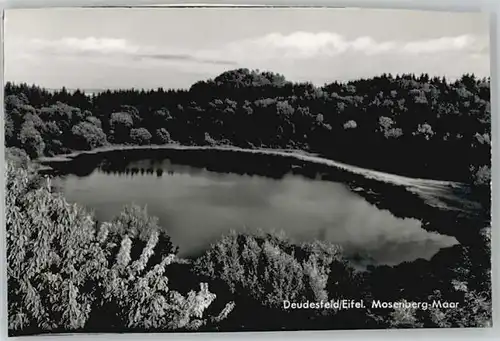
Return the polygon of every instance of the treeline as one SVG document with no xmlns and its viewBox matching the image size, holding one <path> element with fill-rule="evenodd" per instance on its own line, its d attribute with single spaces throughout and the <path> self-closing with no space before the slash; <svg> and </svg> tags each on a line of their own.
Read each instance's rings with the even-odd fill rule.
<svg viewBox="0 0 500 341">
<path fill-rule="evenodd" d="M 483 327 L 491 324 L 491 285 L 488 266 L 479 266 L 471 260 L 478 259 L 477 253 L 489 253 L 489 234 L 484 235 L 484 249 L 459 246 L 440 252 L 430 261 L 420 260 L 395 266 L 372 267 L 367 271 L 357 271 L 343 255 L 341 247 L 322 241 L 294 244 L 283 235 L 262 233 L 254 235 L 232 233 L 224 237 L 197 259 L 191 262 L 177 258 L 177 247 L 173 245 L 164 226 L 159 226 L 157 218 L 149 216 L 146 209 L 134 205 L 128 206 L 110 222 L 97 222 L 92 214 L 76 204 L 69 204 L 61 195 L 51 192 L 50 182 L 40 175 L 21 150 L 9 148 L 7 152 L 6 173 L 6 219 L 8 275 L 8 321 L 10 335 L 50 332 L 211 331 L 438 327 Z M 282 301 L 317 302 L 337 299 L 364 300 L 367 309 L 285 309 Z M 406 308 L 384 309 L 371 307 L 372 299 L 390 302 L 414 301 L 426 302 L 437 301 L 460 302 L 457 309 L 435 306 L 425 310 Z"/>
<path fill-rule="evenodd" d="M 79 90 L 72 92 L 63 89 L 52 93 L 36 86 L 7 83 L 5 87 L 6 103 L 5 129 L 7 145 L 23 148 L 33 157 L 90 149 L 108 144 L 130 144 L 139 145 L 177 143 L 188 145 L 207 145 L 224 144 L 247 148 L 292 148 L 318 153 L 330 158 L 361 166 L 410 176 L 461 181 L 489 187 L 490 178 L 491 134 L 490 81 L 467 74 L 452 83 L 444 78 L 409 74 L 394 76 L 386 74 L 369 79 L 362 79 L 345 83 L 336 82 L 320 87 L 307 83 L 294 83 L 275 73 L 240 69 L 225 72 L 212 80 L 196 82 L 189 90 L 127 90 L 107 91 L 88 96 Z"/>
</svg>

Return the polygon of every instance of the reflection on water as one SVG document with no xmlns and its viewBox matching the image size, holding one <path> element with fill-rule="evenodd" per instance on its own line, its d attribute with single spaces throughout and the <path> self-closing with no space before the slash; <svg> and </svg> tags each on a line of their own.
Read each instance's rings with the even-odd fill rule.
<svg viewBox="0 0 500 341">
<path fill-rule="evenodd" d="M 208 246 L 230 230 L 244 231 L 265 230 L 283 231 L 296 242 L 318 239 L 326 240 L 341 244 L 348 255 L 377 263 L 394 264 L 419 258 L 430 259 L 439 249 L 457 244 L 455 238 L 425 231 L 418 220 L 396 218 L 388 211 L 378 209 L 340 183 L 310 179 L 297 175 L 289 174 L 279 180 L 261 176 L 211 172 L 205 169 L 173 164 L 167 160 L 146 159 L 122 163 L 118 168 L 116 163 L 104 162 L 86 176 L 65 175 L 55 179 L 54 184 L 69 201 L 80 203 L 92 209 L 100 221 L 110 220 L 126 204 L 133 202 L 142 205 L 147 205 L 149 213 L 158 216 L 162 225 L 167 229 L 174 243 L 180 247 L 180 257 L 195 257 L 202 253 Z"/>
</svg>

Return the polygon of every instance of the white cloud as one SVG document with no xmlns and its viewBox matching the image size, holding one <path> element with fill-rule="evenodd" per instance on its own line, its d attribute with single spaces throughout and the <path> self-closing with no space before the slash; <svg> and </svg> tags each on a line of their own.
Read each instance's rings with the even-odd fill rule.
<svg viewBox="0 0 500 341">
<path fill-rule="evenodd" d="M 79 56 L 87 58 L 96 57 L 100 58 L 112 56 L 115 61 L 117 57 L 122 58 L 140 60 L 146 59 L 172 63 L 177 62 L 184 62 L 228 65 L 233 63 L 222 58 L 223 54 L 219 53 L 210 53 L 210 51 L 194 51 L 165 46 L 143 45 L 132 43 L 125 39 L 109 38 L 99 38 L 91 37 L 83 38 L 68 37 L 56 40 L 50 40 L 34 39 L 24 46 L 32 55 L 41 54 L 55 55 L 64 57 L 68 56 L 77 57 Z M 85 63 L 85 59 L 80 62 Z M 27 51 L 21 51 L 26 54 Z"/>
<path fill-rule="evenodd" d="M 42 51 L 45 51 L 61 53 L 72 53 L 89 52 L 106 54 L 111 53 L 133 53 L 138 51 L 139 47 L 128 43 L 126 39 L 106 38 L 97 38 L 93 37 L 81 38 L 69 37 L 56 40 L 50 40 L 34 39 L 30 41 L 32 48 Z"/>
<path fill-rule="evenodd" d="M 380 54 L 408 54 L 413 55 L 459 52 L 474 54 L 481 54 L 488 50 L 488 42 L 469 35 L 465 35 L 407 42 L 395 41 L 378 41 L 371 37 L 367 36 L 358 37 L 350 40 L 340 34 L 332 32 L 308 32 L 298 31 L 286 35 L 279 33 L 271 33 L 260 37 L 232 42 L 217 48 L 198 50 L 181 49 L 169 46 L 150 46 L 133 43 L 121 38 L 99 38 L 93 37 L 81 38 L 69 37 L 57 40 L 31 40 L 28 44 L 28 49 L 33 53 L 43 53 L 63 55 L 103 56 L 110 55 L 142 59 L 146 58 L 166 62 L 184 62 L 229 65 L 244 64 L 250 62 L 272 60 L 305 60 L 317 58 L 329 58 L 348 53 L 353 54 L 370 56 Z"/>
<path fill-rule="evenodd" d="M 453 51 L 460 51 L 474 49 L 474 47 L 479 47 L 475 38 L 469 35 L 463 35 L 455 37 L 442 37 L 442 38 L 419 41 L 410 42 L 403 45 L 403 51 L 410 53 L 435 53 Z"/>
<path fill-rule="evenodd" d="M 319 57 L 330 57 L 351 52 L 369 55 L 388 53 L 427 54 L 449 52 L 479 52 L 487 46 L 488 42 L 482 41 L 470 35 L 463 35 L 455 37 L 444 37 L 426 40 L 405 42 L 397 41 L 377 41 L 371 37 L 367 36 L 360 37 L 350 40 L 340 34 L 329 32 L 295 32 L 290 34 L 272 33 L 265 36 L 231 43 L 227 47 L 226 53 L 237 58 L 269 59 L 280 58 L 304 59 Z"/>
<path fill-rule="evenodd" d="M 452 77 L 469 71 L 485 76 L 489 75 L 489 43 L 487 37 L 467 35 L 408 41 L 384 40 L 380 41 L 368 36 L 349 38 L 334 32 L 310 32 L 299 31 L 288 34 L 272 33 L 248 39 L 239 40 L 203 49 L 191 48 L 181 48 L 177 45 L 149 45 L 117 37 L 67 37 L 55 40 L 36 39 L 32 40 L 13 39 L 8 41 L 5 49 L 6 59 L 6 75 L 21 74 L 23 80 L 37 82 L 41 79 L 60 77 L 65 85 L 101 78 L 103 74 L 115 76 L 107 78 L 125 82 L 125 74 L 149 76 L 140 80 L 146 84 L 168 82 L 185 85 L 194 80 L 216 76 L 225 70 L 239 67 L 254 68 L 282 73 L 290 80 L 310 81 L 319 84 L 335 80 L 344 80 L 362 77 L 368 77 L 385 72 L 394 74 L 407 72 L 418 73 L 424 72 Z M 37 75 L 44 70 L 50 70 L 50 75 Z M 75 79 L 68 76 L 79 73 Z M 169 74 L 178 75 L 170 80 Z M 126 82 L 135 84 L 130 77 Z M 121 74 L 125 67 L 129 72 Z"/>
</svg>

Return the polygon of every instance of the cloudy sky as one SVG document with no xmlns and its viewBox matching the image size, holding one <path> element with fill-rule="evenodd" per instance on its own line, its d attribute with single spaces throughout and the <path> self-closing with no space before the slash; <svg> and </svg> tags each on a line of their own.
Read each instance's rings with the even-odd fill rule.
<svg viewBox="0 0 500 341">
<path fill-rule="evenodd" d="M 279 72 L 294 81 L 310 81 L 319 85 L 335 80 L 346 80 L 386 73 L 423 72 L 455 78 L 466 72 L 489 77 L 489 22 L 485 14 L 353 9 L 192 8 L 128 9 L 103 9 L 63 9 L 7 10 L 5 26 L 5 78 L 10 81 L 34 83 L 51 88 L 63 87 L 89 89 L 143 87 L 184 88 L 201 79 L 213 78 L 225 70 L 242 67 Z"/>
</svg>

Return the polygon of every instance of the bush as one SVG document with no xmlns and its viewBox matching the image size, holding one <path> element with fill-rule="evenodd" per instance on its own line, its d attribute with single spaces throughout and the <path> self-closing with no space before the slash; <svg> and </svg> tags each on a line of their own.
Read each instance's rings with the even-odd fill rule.
<svg viewBox="0 0 500 341">
<path fill-rule="evenodd" d="M 218 322 L 229 314 L 235 304 L 229 302 L 218 316 L 206 316 L 205 310 L 215 300 L 215 295 L 209 292 L 206 284 L 200 284 L 200 291 L 190 291 L 186 296 L 168 289 L 168 278 L 164 276 L 166 268 L 175 258 L 175 251 L 168 237 L 163 236 L 157 225 L 157 219 L 148 217 L 146 210 L 131 206 L 127 208 L 111 223 L 104 223 L 98 230 L 92 216 L 77 205 L 68 204 L 61 196 L 51 193 L 50 183 L 38 181 L 38 175 L 29 168 L 19 168 L 8 160 L 6 176 L 7 193 L 6 198 L 7 253 L 8 269 L 8 322 L 9 334 L 35 333 L 45 331 L 60 332 L 78 330 L 102 331 L 113 327 L 121 331 L 132 329 L 157 329 L 161 330 L 186 329 L 197 329 L 208 323 Z M 133 249 L 140 251 L 134 256 Z"/>
<path fill-rule="evenodd" d="M 195 330 L 213 321 L 208 317 L 204 316 L 204 311 L 215 301 L 216 295 L 210 292 L 207 284 L 201 282 L 199 291 L 190 291 L 186 297 L 175 291 L 169 290 L 168 279 L 165 275 L 166 268 L 175 260 L 175 255 L 159 245 L 159 231 L 151 232 L 146 244 L 136 259 L 132 254 L 133 244 L 138 241 L 126 234 L 122 237 L 118 247 L 106 237 L 113 232 L 113 224 L 103 224 L 99 232 L 99 241 L 105 245 L 106 254 L 113 257 L 109 266 L 104 272 L 104 277 L 102 293 L 103 299 L 100 306 L 96 308 L 96 316 L 109 316 L 114 319 L 112 324 L 135 330 L 175 330 L 180 329 Z M 152 263 L 151 259 L 154 254 L 158 254 L 162 260 L 158 263 Z M 229 303 L 223 313 L 227 315 L 233 304 Z M 110 321 L 99 321 L 100 324 L 106 325 Z"/>
<path fill-rule="evenodd" d="M 136 129 L 131 129 L 130 136 L 131 141 L 136 144 L 140 145 L 144 145 L 149 144 L 152 137 L 152 136 L 149 131 L 145 128 L 140 128 Z"/>
<path fill-rule="evenodd" d="M 441 327 L 439 328 L 452 327 L 456 328 L 459 327 L 491 327 L 492 323 L 492 306 L 491 295 L 488 293 L 482 293 L 469 289 L 466 282 L 454 280 L 452 284 L 454 288 L 453 295 L 459 294 L 459 299 L 449 300 L 445 297 L 451 294 L 445 295 L 439 291 L 435 292 L 431 299 L 442 302 L 451 301 L 459 302 L 458 307 L 453 309 L 440 308 L 436 307 L 432 308 L 429 312 L 430 318 L 434 327 Z M 491 287 L 489 291 L 491 294 Z"/>
<path fill-rule="evenodd" d="M 158 217 L 148 215 L 147 207 L 141 207 L 134 204 L 124 206 L 120 214 L 113 218 L 111 226 L 111 232 L 119 237 L 128 236 L 143 242 L 147 242 L 153 233 L 158 233 L 158 238 L 162 252 L 165 252 L 169 254 L 177 254 L 177 247 L 174 247 L 166 230 L 160 227 Z"/>
<path fill-rule="evenodd" d="M 21 130 L 19 134 L 19 139 L 21 146 L 27 153 L 31 158 L 37 158 L 43 155 L 45 147 L 45 143 L 39 131 L 35 127 L 33 121 L 26 121 L 22 126 Z"/>
<path fill-rule="evenodd" d="M 300 246 L 293 245 L 287 239 L 273 235 L 252 236 L 247 234 L 237 234 L 232 232 L 212 247 L 194 263 L 194 271 L 198 274 L 226 283 L 232 293 L 241 293 L 256 300 L 266 306 L 276 308 L 283 308 L 283 300 L 298 301 L 313 301 L 328 300 L 329 294 L 326 289 L 329 278 L 331 265 L 341 261 L 340 248 L 323 242 L 306 243 Z"/>
<path fill-rule="evenodd" d="M 157 143 L 161 145 L 161 144 L 165 144 L 173 142 L 172 141 L 171 137 L 168 131 L 164 128 L 161 128 L 156 130 L 156 134 L 155 138 Z"/>
<path fill-rule="evenodd" d="M 109 123 L 110 131 L 110 137 L 112 137 L 114 143 L 128 143 L 130 136 L 130 131 L 133 126 L 134 122 L 132 116 L 125 112 L 116 112 L 111 114 Z"/>
<path fill-rule="evenodd" d="M 345 122 L 343 126 L 344 130 L 353 129 L 357 128 L 357 124 L 356 121 L 352 120 L 348 120 L 350 121 Z"/>
<path fill-rule="evenodd" d="M 491 168 L 488 166 L 484 165 L 484 166 L 477 167 L 471 166 L 472 182 L 475 186 L 486 187 L 490 187 L 491 183 Z"/>
<path fill-rule="evenodd" d="M 218 143 L 211 137 L 209 133 L 205 133 L 203 142 L 205 145 L 214 146 Z"/>
<path fill-rule="evenodd" d="M 6 161 L 10 161 L 12 165 L 18 167 L 23 168 L 27 168 L 29 163 L 30 159 L 26 152 L 22 149 L 14 147 L 9 147 L 11 148 L 6 148 L 5 153 L 5 159 Z"/>
<path fill-rule="evenodd" d="M 72 132 L 74 147 L 79 150 L 89 150 L 106 145 L 107 141 L 105 133 L 103 132 L 101 128 L 89 122 L 82 122 L 73 127 L 71 131 Z"/>
<path fill-rule="evenodd" d="M 90 307 L 95 298 L 92 292 L 94 285 L 89 285 L 89 281 L 98 275 L 104 264 L 103 252 L 94 241 L 94 221 L 84 210 L 75 205 L 68 204 L 62 197 L 52 194 L 48 184 L 39 187 L 35 174 L 26 169 L 16 168 L 9 162 L 7 168 L 6 222 L 7 234 L 8 288 L 9 331 L 72 330 L 83 328 L 90 315 Z"/>
</svg>

